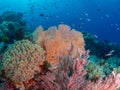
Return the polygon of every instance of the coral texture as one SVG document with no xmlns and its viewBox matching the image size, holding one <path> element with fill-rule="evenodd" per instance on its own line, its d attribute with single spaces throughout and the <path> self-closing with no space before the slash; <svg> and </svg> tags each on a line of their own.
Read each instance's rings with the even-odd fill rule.
<svg viewBox="0 0 120 90">
<path fill-rule="evenodd" d="M 25 82 L 29 80 L 34 77 L 34 76 L 37 72 L 41 72 L 40 71 L 39 65 L 43 62 L 44 58 L 44 50 L 39 46 L 35 44 L 32 44 L 30 41 L 26 40 L 20 40 L 22 41 L 17 41 L 17 42 L 9 46 L 5 52 L 3 56 L 4 56 L 3 61 L 2 59 L 3 63 L 3 67 L 2 69 L 4 70 L 6 77 L 10 79 L 12 81 L 16 83 L 23 82 Z"/>
<path fill-rule="evenodd" d="M 74 57 L 76 56 L 76 52 L 77 48 L 81 48 L 79 49 L 84 50 L 84 45 L 85 45 L 82 33 L 75 31 L 77 30 L 72 29 L 68 26 L 66 25 L 62 25 L 62 24 L 58 26 L 58 28 L 54 26 L 49 28 L 48 30 L 44 31 L 43 31 L 44 29 L 40 26 L 33 32 L 32 37 L 33 35 L 33 40 L 42 47 L 46 50 L 46 56 L 47 54 L 46 59 L 52 64 L 53 64 L 57 62 L 58 62 L 58 56 L 61 55 L 60 52 L 63 53 L 65 54 L 63 55 L 68 55 L 68 49 L 72 46 L 70 45 L 75 46 L 71 49 L 73 49 L 71 53 L 73 54 L 70 54 Z"/>
</svg>

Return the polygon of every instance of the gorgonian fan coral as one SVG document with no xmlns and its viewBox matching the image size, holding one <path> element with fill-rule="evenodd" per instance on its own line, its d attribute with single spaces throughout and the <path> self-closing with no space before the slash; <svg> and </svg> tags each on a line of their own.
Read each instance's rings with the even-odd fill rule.
<svg viewBox="0 0 120 90">
<path fill-rule="evenodd" d="M 54 26 L 49 28 L 48 30 L 44 31 L 44 29 L 40 26 L 34 31 L 32 35 L 33 35 L 33 40 L 42 47 L 46 50 L 46 57 L 47 61 L 48 61 L 52 64 L 56 63 L 57 61 L 58 63 L 58 57 L 61 51 L 63 53 L 64 51 L 64 55 L 68 55 L 68 49 L 70 48 L 71 44 L 72 43 L 74 47 L 73 48 L 72 52 L 71 52 L 72 54 L 70 55 L 75 56 L 76 54 L 76 52 L 77 48 L 81 48 L 79 49 L 84 50 L 84 45 L 85 45 L 82 33 L 70 28 L 69 26 L 65 25 L 59 25 L 58 28 Z"/>
</svg>

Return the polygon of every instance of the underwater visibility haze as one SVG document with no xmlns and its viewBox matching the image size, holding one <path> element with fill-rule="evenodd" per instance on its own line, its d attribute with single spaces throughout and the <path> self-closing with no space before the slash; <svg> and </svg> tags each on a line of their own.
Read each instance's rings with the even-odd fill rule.
<svg viewBox="0 0 120 90">
<path fill-rule="evenodd" d="M 100 0 L 90 0 L 92 1 L 86 0 L 45 0 L 16 0 L 8 1 L 10 0 L 3 0 L 5 1 L 0 1 L 1 6 L 0 9 L 0 13 L 1 13 L 7 10 L 11 11 L 11 10 L 19 12 L 22 12 L 28 23 L 32 25 L 33 29 L 35 29 L 38 25 L 42 25 L 43 26 L 48 27 L 62 23 L 67 24 L 74 28 L 78 30 L 88 32 L 97 35 L 100 39 L 109 41 L 113 42 L 118 43 L 120 44 L 119 34 L 120 34 L 119 26 L 120 20 L 120 15 L 119 11 L 120 9 L 120 5 L 119 7 L 120 1 L 118 0 L 104 0 L 106 1 Z"/>
<path fill-rule="evenodd" d="M 120 90 L 120 11 L 120 0 L 0 0 L 0 90 Z"/>
</svg>

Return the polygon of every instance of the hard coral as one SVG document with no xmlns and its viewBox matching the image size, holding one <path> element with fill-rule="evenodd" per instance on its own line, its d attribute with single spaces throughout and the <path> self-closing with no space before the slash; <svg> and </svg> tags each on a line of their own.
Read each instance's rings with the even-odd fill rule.
<svg viewBox="0 0 120 90">
<path fill-rule="evenodd" d="M 68 55 L 68 50 L 70 46 L 71 48 L 71 45 L 75 46 L 71 49 L 74 49 L 72 50 L 72 54 L 70 54 L 74 57 L 75 57 L 77 48 L 81 48 L 79 49 L 84 50 L 84 45 L 85 45 L 82 33 L 75 31 L 77 30 L 72 29 L 68 26 L 66 25 L 62 25 L 62 24 L 58 26 L 58 28 L 54 26 L 49 28 L 47 31 L 44 31 L 44 30 L 41 26 L 36 29 L 33 33 L 32 36 L 33 36 L 33 40 L 38 44 L 43 47 L 46 51 L 46 59 L 52 64 L 57 63 L 58 61 L 58 56 L 62 53 L 64 53 L 64 55 Z"/>
<path fill-rule="evenodd" d="M 37 72 L 41 72 L 40 71 L 39 65 L 44 61 L 44 50 L 39 46 L 35 44 L 32 44 L 30 41 L 26 40 L 20 40 L 22 41 L 18 41 L 8 47 L 4 54 L 3 53 L 4 58 L 2 60 L 3 67 L 2 70 L 4 70 L 5 76 L 9 79 L 15 83 L 23 82 L 27 82 L 29 80 L 34 77 L 34 76 Z"/>
</svg>

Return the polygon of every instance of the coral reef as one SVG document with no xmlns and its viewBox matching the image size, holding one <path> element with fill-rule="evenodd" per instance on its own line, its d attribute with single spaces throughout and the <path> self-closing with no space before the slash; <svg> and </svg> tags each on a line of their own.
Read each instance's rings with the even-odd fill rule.
<svg viewBox="0 0 120 90">
<path fill-rule="evenodd" d="M 7 44 L 3 42 L 1 42 L 0 45 L 0 54 L 4 52 L 3 51 L 7 48 Z"/>
<path fill-rule="evenodd" d="M 91 52 L 90 53 L 91 55 L 95 55 L 99 58 L 108 59 L 110 57 L 114 57 L 115 56 L 119 58 L 120 58 L 120 46 L 119 45 L 115 43 L 111 43 L 107 41 L 103 40 L 105 41 L 97 40 L 99 39 L 94 36 L 94 35 L 87 33 L 83 32 L 83 35 L 85 40 L 86 46 L 85 47 L 86 51 L 88 48 Z M 109 52 L 113 51 L 112 52 L 112 53 Z M 110 55 L 107 55 L 108 54 Z"/>
<path fill-rule="evenodd" d="M 104 73 L 104 75 L 109 75 L 112 71 L 113 69 L 119 67 L 120 65 L 120 58 L 119 57 L 114 55 L 109 57 L 105 59 L 103 58 L 99 58 L 95 55 L 90 55 L 89 61 L 90 59 L 91 63 L 94 63 L 93 65 L 90 66 L 94 67 L 94 64 L 96 65 L 100 67 L 98 68 L 101 68 Z M 89 66 L 88 65 L 88 67 L 89 67 Z"/>
<path fill-rule="evenodd" d="M 103 73 L 102 77 L 103 76 L 107 76 L 111 74 L 111 73 L 114 69 L 115 67 L 118 71 L 117 67 L 118 69 L 120 65 L 120 46 L 115 43 L 111 43 L 107 41 L 99 41 L 98 38 L 95 37 L 95 36 L 88 33 L 83 33 L 83 34 L 85 41 L 86 44 L 85 49 L 89 49 L 90 51 L 90 56 L 89 60 L 93 63 L 94 63 L 93 65 L 89 65 L 92 67 L 100 69 L 98 72 L 103 71 L 100 73 Z M 94 75 L 90 74 L 92 78 Z M 92 72 L 95 71 L 94 69 Z M 89 66 L 87 67 L 91 68 Z M 89 73 L 88 76 L 89 78 Z M 95 65 L 95 67 L 93 66 Z"/>
<path fill-rule="evenodd" d="M 96 82 L 99 78 L 104 77 L 105 77 L 104 70 L 103 72 L 103 67 L 100 66 L 92 62 L 90 62 L 85 68 L 87 72 L 86 77 L 88 80 L 91 80 Z"/>
<path fill-rule="evenodd" d="M 40 26 L 34 31 L 32 35 L 33 37 L 33 39 L 35 42 L 46 50 L 46 59 L 52 64 L 56 63 L 57 61 L 58 63 L 58 57 L 60 53 L 64 53 L 66 55 L 68 54 L 68 50 L 71 46 L 72 44 L 73 48 L 71 49 L 73 49 L 71 53 L 73 54 L 70 54 L 74 57 L 75 57 L 77 48 L 81 48 L 79 49 L 84 50 L 84 45 L 85 45 L 82 33 L 78 32 L 73 29 L 72 30 L 69 26 L 65 25 L 62 25 L 62 24 L 58 26 L 58 28 L 54 26 L 49 28 L 48 30 L 44 31 L 44 29 Z"/>
<path fill-rule="evenodd" d="M 7 78 L 11 80 L 12 81 L 17 84 L 17 83 L 21 83 L 29 81 L 30 79 L 34 77 L 35 74 L 41 70 L 39 66 L 44 60 L 44 50 L 39 46 L 35 44 L 32 44 L 30 41 L 26 40 L 21 40 L 23 41 L 18 41 L 13 44 L 14 45 L 9 45 L 4 54 L 3 53 L 4 58 L 2 59 L 2 63 L 3 65 L 2 70 L 3 70 L 6 77 Z"/>
<path fill-rule="evenodd" d="M 6 21 L 19 22 L 17 23 L 23 26 L 27 25 L 26 24 L 26 22 L 24 18 L 23 19 L 23 14 L 19 12 L 10 11 L 7 11 L 3 12 L 3 14 L 1 16 L 2 21 Z"/>
<path fill-rule="evenodd" d="M 19 13 L 11 11 L 6 11 L 5 13 L 4 11 L 2 15 L 0 15 L 0 20 L 1 18 L 0 23 L 0 42 L 4 42 L 8 44 L 11 43 L 12 43 L 16 40 L 21 40 L 25 38 L 25 34 L 27 33 L 26 28 L 27 30 L 26 26 L 26 22 L 24 18 L 23 19 L 23 14 L 21 13 Z"/>
<path fill-rule="evenodd" d="M 68 26 L 62 24 L 58 26 L 58 28 L 54 26 L 49 28 L 48 30 L 44 30 L 40 25 L 32 34 L 30 40 L 24 40 L 16 41 L 15 43 L 8 45 L 7 49 L 1 54 L 0 63 L 0 74 L 5 84 L 5 87 L 2 87 L 8 90 L 116 90 L 120 88 L 120 74 L 119 65 L 115 63 L 119 63 L 119 57 L 117 57 L 117 55 L 113 57 L 107 57 L 106 59 L 100 51 L 100 55 L 97 50 L 94 52 L 95 47 L 93 44 L 93 48 L 90 48 L 92 52 L 88 53 L 91 51 L 87 50 L 84 49 L 85 45 L 84 39 L 82 33 L 72 29 Z M 6 36 L 2 39 L 6 42 L 10 39 Z M 85 44 L 89 44 L 86 48 L 90 47 L 91 43 L 90 42 Z M 89 38 L 89 40 L 94 40 L 93 38 Z M 99 43 L 96 41 L 92 41 L 97 43 Z M 95 52 L 98 54 L 95 56 Z M 95 44 L 98 45 L 100 44 Z"/>
<path fill-rule="evenodd" d="M 69 57 L 65 59 L 69 62 L 69 63 L 64 63 L 64 65 L 62 61 L 62 65 L 61 64 L 57 67 L 60 68 L 60 72 L 59 73 L 59 68 L 57 74 L 58 74 L 57 76 L 51 71 L 49 71 L 43 74 L 42 73 L 40 74 L 36 74 L 38 75 L 34 77 L 36 78 L 32 81 L 32 85 L 27 89 L 30 90 L 115 90 L 119 88 L 120 86 L 120 82 L 119 77 L 120 79 L 120 74 L 116 74 L 116 73 L 114 70 L 110 76 L 109 74 L 109 77 L 104 78 L 106 79 L 100 78 L 95 82 L 88 80 L 87 80 L 85 76 L 87 72 L 86 71 L 84 68 L 85 64 L 86 66 L 88 62 L 87 60 L 89 56 L 89 52 L 87 51 L 88 52 L 81 51 L 79 48 L 78 52 L 78 56 L 74 59 L 72 59 L 72 58 L 68 56 Z M 69 66 L 70 62 L 71 64 L 71 59 L 73 61 L 72 64 L 72 73 L 70 77 L 68 73 L 66 69 L 66 68 L 68 68 L 70 69 Z M 60 67 L 62 66 L 67 67 L 65 68 L 64 68 Z M 59 79 L 58 77 L 59 74 Z M 49 74 L 49 78 L 48 76 Z"/>
</svg>

